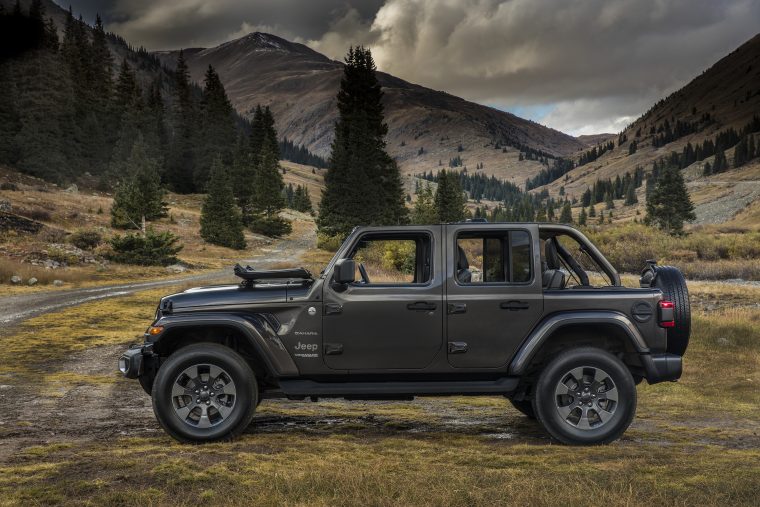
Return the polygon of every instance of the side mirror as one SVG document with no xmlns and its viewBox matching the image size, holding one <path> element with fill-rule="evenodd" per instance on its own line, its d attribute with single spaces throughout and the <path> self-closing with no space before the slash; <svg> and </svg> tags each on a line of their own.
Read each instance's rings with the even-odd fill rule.
<svg viewBox="0 0 760 507">
<path fill-rule="evenodd" d="M 336 283 L 345 284 L 353 283 L 355 280 L 355 261 L 352 259 L 340 259 L 335 263 L 333 275 L 333 279 Z"/>
</svg>

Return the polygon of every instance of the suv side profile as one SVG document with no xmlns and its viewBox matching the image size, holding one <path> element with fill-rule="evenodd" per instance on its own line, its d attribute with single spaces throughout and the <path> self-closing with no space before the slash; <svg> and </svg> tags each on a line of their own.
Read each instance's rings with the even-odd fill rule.
<svg viewBox="0 0 760 507">
<path fill-rule="evenodd" d="M 679 379 L 690 332 L 689 299 L 684 279 L 679 270 L 648 261 L 637 288 L 623 287 L 615 269 L 580 231 L 565 225 L 530 223 L 464 223 L 438 225 L 355 228 L 318 277 L 303 269 L 261 271 L 235 266 L 241 284 L 198 288 L 163 297 L 142 344 L 132 346 L 118 361 L 124 376 L 137 379 L 152 398 L 155 415 L 164 430 L 183 443 L 235 438 L 252 422 L 256 407 L 263 398 L 312 399 L 341 397 L 352 400 L 409 400 L 416 396 L 467 395 L 504 395 L 522 413 L 539 421 L 553 438 L 568 444 L 596 444 L 613 442 L 629 427 L 636 410 L 636 385 L 645 379 L 651 384 Z"/>
</svg>

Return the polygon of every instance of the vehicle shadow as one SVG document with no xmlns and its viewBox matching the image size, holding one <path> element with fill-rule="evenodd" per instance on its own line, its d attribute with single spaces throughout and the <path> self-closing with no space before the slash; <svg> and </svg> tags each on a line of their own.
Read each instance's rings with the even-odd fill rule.
<svg viewBox="0 0 760 507">
<path fill-rule="evenodd" d="M 510 406 L 490 407 L 469 406 L 446 398 L 417 399 L 413 402 L 351 401 L 298 402 L 282 400 L 264 400 L 245 433 L 252 434 L 285 434 L 289 433 L 319 435 L 342 434 L 383 437 L 398 436 L 415 436 L 424 437 L 442 434 L 454 434 L 483 437 L 487 439 L 513 441 L 517 443 L 547 443 L 550 439 L 538 422 L 521 414 Z"/>
</svg>

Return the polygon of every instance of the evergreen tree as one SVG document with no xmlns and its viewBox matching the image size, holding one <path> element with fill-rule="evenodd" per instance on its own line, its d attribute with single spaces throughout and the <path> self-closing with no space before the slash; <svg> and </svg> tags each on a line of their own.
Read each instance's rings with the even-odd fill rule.
<svg viewBox="0 0 760 507">
<path fill-rule="evenodd" d="M 571 206 L 569 202 L 565 202 L 565 204 L 563 205 L 559 220 L 560 223 L 569 224 L 573 224 L 572 212 L 571 211 Z"/>
<path fill-rule="evenodd" d="M 369 49 L 359 47 L 350 49 L 345 60 L 344 73 L 337 99 L 339 116 L 335 129 L 335 134 L 319 213 L 318 224 L 320 230 L 328 235 L 347 235 L 355 225 L 385 225 L 406 223 L 407 215 L 400 173 L 394 160 L 388 155 L 384 138 L 387 132 L 382 103 L 383 92 L 376 76 L 376 68 Z"/>
<path fill-rule="evenodd" d="M 597 216 L 596 215 L 595 206 L 591 205 L 590 207 L 589 205 L 589 214 L 588 216 L 592 218 Z"/>
<path fill-rule="evenodd" d="M 672 235 L 682 234 L 684 222 L 695 220 L 694 207 L 686 188 L 681 172 L 675 166 L 669 165 L 663 168 L 656 182 L 651 197 L 647 198 L 646 208 L 648 213 L 645 220 L 646 224 L 652 224 Z"/>
<path fill-rule="evenodd" d="M 443 170 L 438 174 L 438 186 L 434 201 L 439 223 L 452 223 L 462 221 L 465 217 L 465 199 L 464 194 L 460 185 L 457 173 Z"/>
<path fill-rule="evenodd" d="M 604 199 L 605 201 L 605 209 L 609 210 L 615 208 L 615 205 L 613 200 L 613 196 L 611 192 L 607 192 Z"/>
<path fill-rule="evenodd" d="M 299 212 L 309 213 L 313 212 L 313 209 L 309 192 L 308 188 L 304 185 L 298 185 L 293 192 L 292 203 L 292 208 Z"/>
<path fill-rule="evenodd" d="M 439 218 L 438 211 L 435 204 L 432 189 L 427 183 L 424 187 L 419 190 L 411 215 L 411 219 L 412 223 L 422 225 L 439 223 Z"/>
<path fill-rule="evenodd" d="M 166 215 L 167 209 L 164 201 L 165 191 L 161 185 L 158 161 L 150 156 L 142 137 L 139 133 L 127 160 L 119 162 L 117 169 L 117 174 L 128 175 L 119 185 L 115 194 L 111 212 L 111 223 L 113 227 L 122 228 L 141 228 L 142 220 L 151 221 Z"/>
<path fill-rule="evenodd" d="M 220 78 L 216 72 L 210 64 L 204 77 L 204 88 L 201 103 L 201 122 L 200 143 L 197 163 L 193 177 L 195 187 L 200 189 L 204 188 L 208 180 L 211 166 L 218 157 L 225 166 L 231 167 L 237 140 L 234 111 Z"/>
<path fill-rule="evenodd" d="M 744 136 L 741 140 L 736 146 L 734 152 L 734 160 L 733 167 L 736 168 L 740 167 L 745 164 L 748 160 L 752 158 L 749 154 L 749 148 L 747 136 Z"/>
<path fill-rule="evenodd" d="M 177 193 L 189 193 L 195 191 L 193 179 L 196 163 L 196 151 L 195 140 L 197 128 L 197 107 L 193 97 L 188 68 L 185 60 L 183 51 L 180 51 L 174 76 L 174 91 L 172 117 L 172 131 L 171 142 L 167 166 L 167 180 L 171 188 Z"/>
<path fill-rule="evenodd" d="M 625 206 L 632 205 L 638 203 L 638 199 L 636 194 L 636 190 L 632 181 L 628 186 L 626 191 L 625 200 Z"/>
<path fill-rule="evenodd" d="M 208 193 L 202 206 L 200 223 L 201 227 L 200 233 L 202 238 L 209 243 L 239 250 L 245 248 L 246 244 L 243 232 L 243 226 L 239 210 L 236 205 L 226 167 L 218 156 L 213 162 L 210 172 L 208 184 Z"/>
<path fill-rule="evenodd" d="M 587 222 L 587 216 L 585 207 L 582 207 L 579 216 L 578 220 L 578 224 L 581 226 L 585 226 Z"/>
<path fill-rule="evenodd" d="M 291 232 L 291 222 L 279 217 L 279 212 L 286 206 L 282 195 L 283 183 L 277 155 L 271 148 L 271 144 L 263 143 L 258 167 L 252 183 L 253 187 L 251 199 L 247 209 L 250 226 L 253 231 L 269 236 L 278 237 Z"/>
</svg>

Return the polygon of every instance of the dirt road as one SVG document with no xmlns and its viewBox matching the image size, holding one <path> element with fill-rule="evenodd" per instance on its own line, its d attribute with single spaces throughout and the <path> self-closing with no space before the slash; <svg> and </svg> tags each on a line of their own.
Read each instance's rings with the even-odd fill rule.
<svg viewBox="0 0 760 507">
<path fill-rule="evenodd" d="M 153 288 L 188 283 L 235 283 L 236 279 L 232 273 L 232 266 L 228 269 L 181 277 L 176 277 L 160 280 L 65 290 L 59 290 L 4 297 L 0 297 L 0 325 L 6 326 L 15 324 L 29 318 L 89 302 L 106 298 L 122 296 Z M 251 264 L 257 267 L 264 268 L 273 263 L 296 262 L 311 244 L 312 237 L 280 240 L 270 246 L 262 248 L 254 255 L 239 261 L 242 265 Z"/>
</svg>

